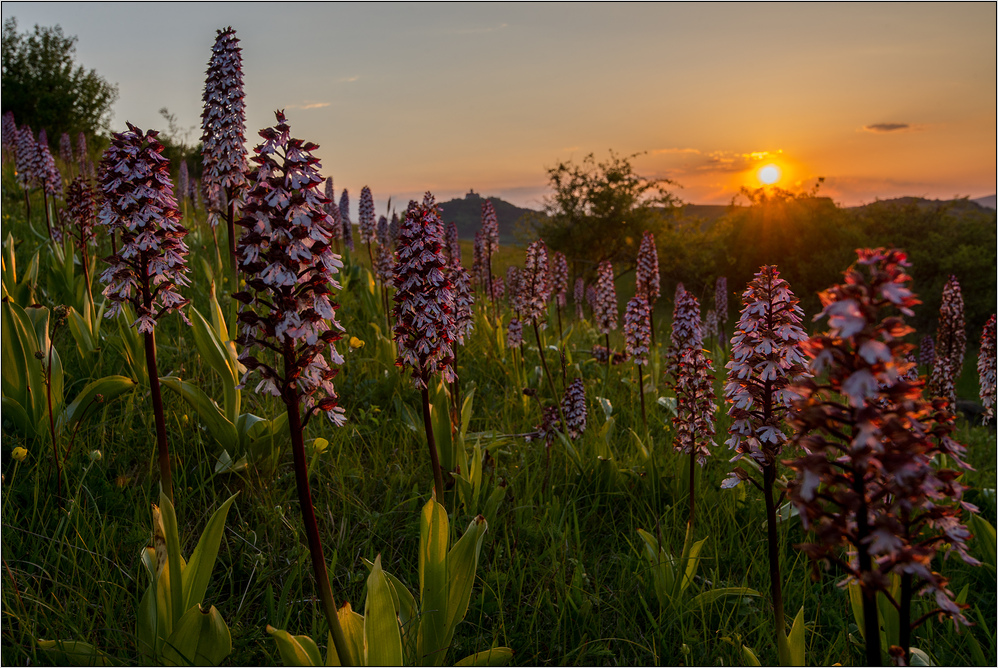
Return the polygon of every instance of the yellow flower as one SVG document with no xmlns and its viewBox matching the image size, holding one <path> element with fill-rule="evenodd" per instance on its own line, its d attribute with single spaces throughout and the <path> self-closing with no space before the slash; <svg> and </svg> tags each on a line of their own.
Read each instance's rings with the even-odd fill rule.
<svg viewBox="0 0 998 668">
<path fill-rule="evenodd" d="M 355 336 L 352 336 L 349 341 L 350 347 L 354 349 L 358 349 L 365 346 L 365 341 L 361 340 Z"/>
<path fill-rule="evenodd" d="M 11 454 L 16 461 L 21 462 L 28 456 L 28 452 L 25 448 L 21 447 L 15 447 Z"/>
</svg>

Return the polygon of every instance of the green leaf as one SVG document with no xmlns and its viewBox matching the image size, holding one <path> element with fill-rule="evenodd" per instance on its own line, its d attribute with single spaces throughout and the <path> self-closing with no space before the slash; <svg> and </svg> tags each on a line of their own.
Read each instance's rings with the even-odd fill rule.
<svg viewBox="0 0 998 668">
<path fill-rule="evenodd" d="M 183 567 L 177 521 L 174 506 L 161 487 L 160 492 L 160 509 L 165 535 L 169 567 L 169 586 L 171 606 L 171 616 L 174 627 L 185 612 L 183 605 Z"/>
<path fill-rule="evenodd" d="M 475 653 L 462 659 L 455 664 L 457 666 L 504 666 L 509 664 L 513 656 L 513 650 L 507 647 L 497 647 Z"/>
<path fill-rule="evenodd" d="M 346 602 L 337 612 L 339 622 L 350 651 L 353 657 L 363 657 L 365 618 L 361 615 L 352 610 L 350 603 Z M 341 666 L 331 633 L 327 633 L 327 645 L 326 666 Z"/>
<path fill-rule="evenodd" d="M 418 662 L 429 658 L 435 664 L 442 665 L 445 646 L 444 642 L 448 595 L 447 566 L 447 546 L 449 530 L 449 523 L 446 511 L 432 496 L 421 512 L 419 563 L 421 613 L 417 641 Z"/>
<path fill-rule="evenodd" d="M 199 605 L 191 608 L 182 616 L 165 645 L 163 653 L 163 661 L 169 665 L 217 665 L 228 656 L 232 649 L 231 636 L 228 627 L 215 606 L 211 606 L 206 612 Z"/>
<path fill-rule="evenodd" d="M 364 626 L 365 665 L 402 666 L 402 646 L 398 620 L 389 585 L 381 566 L 380 554 L 378 555 L 367 581 L 367 599 L 365 603 Z"/>
<path fill-rule="evenodd" d="M 454 446 L 449 407 L 449 399 L 440 382 L 433 395 L 430 407 L 431 422 L 436 441 L 440 466 L 443 471 L 451 472 L 454 468 Z"/>
<path fill-rule="evenodd" d="M 488 525 L 484 517 L 480 515 L 472 520 L 463 536 L 457 541 L 447 556 L 447 566 L 448 592 L 444 647 L 449 646 L 456 626 L 464 617 L 468 608 L 473 587 L 481 548 Z"/>
<path fill-rule="evenodd" d="M 85 386 L 70 405 L 60 415 L 57 422 L 57 430 L 61 431 L 74 428 L 77 423 L 81 421 L 87 412 L 99 405 L 95 398 L 98 394 L 102 395 L 104 403 L 135 388 L 135 382 L 126 376 L 114 375 L 102 378 L 92 382 Z"/>
<path fill-rule="evenodd" d="M 751 648 L 743 645 L 742 648 L 742 652 L 747 666 L 753 666 L 758 667 L 762 665 Z"/>
<path fill-rule="evenodd" d="M 721 598 L 729 596 L 752 596 L 759 597 L 760 593 L 756 590 L 745 587 L 726 587 L 707 590 L 689 600 L 691 607 L 698 608 L 709 605 Z"/>
<path fill-rule="evenodd" d="M 281 657 L 282 663 L 286 666 L 322 666 L 321 655 L 316 644 L 310 637 L 303 635 L 293 636 L 282 630 L 267 625 L 266 630 L 276 641 Z"/>
<path fill-rule="evenodd" d="M 463 440 L 466 437 L 467 431 L 473 412 L 473 403 L 475 391 L 473 388 L 466 395 L 462 405 L 461 418 L 461 425 L 460 434 Z"/>
<path fill-rule="evenodd" d="M 201 604 L 216 560 L 227 514 L 238 493 L 228 498 L 211 516 L 183 573 L 183 604 L 186 609 Z"/>
<path fill-rule="evenodd" d="M 794 620 L 787 641 L 789 652 L 790 665 L 797 666 L 805 666 L 805 632 L 804 609 L 802 605 Z"/>
<path fill-rule="evenodd" d="M 160 377 L 162 385 L 178 394 L 190 405 L 194 408 L 213 436 L 225 450 L 237 451 L 239 443 L 235 427 L 225 416 L 214 401 L 196 386 L 191 383 L 172 376 Z"/>
<path fill-rule="evenodd" d="M 33 420 L 31 420 L 23 407 L 13 399 L 3 395 L 1 402 L 3 418 L 8 419 L 12 421 L 18 430 L 26 434 L 33 434 L 36 427 Z"/>
<path fill-rule="evenodd" d="M 865 618 L 863 610 L 862 594 L 860 586 L 857 581 L 852 581 L 847 586 L 850 603 L 854 618 L 860 633 L 865 641 Z"/>
<path fill-rule="evenodd" d="M 970 513 L 968 524 L 971 531 L 974 535 L 975 539 L 974 541 L 983 557 L 982 561 L 990 566 L 993 571 L 996 567 L 996 543 L 998 543 L 998 539 L 996 539 L 996 529 L 985 519 L 976 513 Z"/>
<path fill-rule="evenodd" d="M 911 647 L 910 650 L 911 655 L 910 666 L 934 666 L 936 665 L 925 651 L 915 647 Z M 989 665 L 987 661 L 978 665 Z M 970 636 L 969 631 L 966 635 Z"/>
<path fill-rule="evenodd" d="M 109 666 L 111 663 L 108 656 L 88 643 L 77 641 L 47 640 L 37 640 L 38 646 L 58 664 L 80 666 Z"/>
</svg>

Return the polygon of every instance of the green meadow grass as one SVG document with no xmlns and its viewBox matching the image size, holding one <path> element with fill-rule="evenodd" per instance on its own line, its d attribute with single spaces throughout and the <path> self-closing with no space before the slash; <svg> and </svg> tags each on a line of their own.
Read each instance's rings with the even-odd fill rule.
<svg viewBox="0 0 998 668">
<path fill-rule="evenodd" d="M 651 459 L 643 455 L 636 439 L 643 431 L 632 363 L 605 369 L 586 352 L 603 339 L 585 323 L 576 323 L 572 306 L 565 314 L 565 376 L 585 378 L 590 428 L 576 444 L 580 467 L 557 441 L 547 454 L 544 444 L 510 436 L 530 432 L 540 421 L 539 407 L 514 380 L 512 355 L 479 317 L 467 346 L 458 352 L 462 392 L 475 391 L 469 434 L 492 432 L 508 437 L 477 440 L 489 453 L 486 488 L 505 483 L 506 492 L 486 535 L 471 605 L 454 639 L 454 658 L 498 644 L 512 647 L 516 665 L 742 665 L 742 645 L 752 647 L 764 665 L 778 663 L 771 617 L 762 498 L 745 485 L 731 492 L 718 488 L 729 469 L 724 406 L 718 411 L 714 455 L 698 475 L 696 538 L 707 538 L 693 593 L 724 586 L 751 587 L 762 597 L 723 598 L 701 608 L 660 609 L 639 550 L 638 528 L 653 532 L 676 554 L 682 547 L 687 513 L 686 460 L 672 451 L 671 414 L 655 400 L 666 395 L 659 376 L 648 396 Z M 48 437 L 27 441 L 4 427 L 2 446 L 2 663 L 51 663 L 34 638 L 90 641 L 118 663 L 135 663 L 135 608 L 147 582 L 138 555 L 151 539 L 151 504 L 158 496 L 153 419 L 148 391 L 141 389 L 105 404 L 77 435 L 63 475 L 65 506 L 57 504 Z M 335 382 L 349 421 L 342 429 L 314 419 L 306 430 L 306 444 L 319 437 L 330 441 L 310 477 L 335 598 L 362 609 L 367 571 L 361 559 L 381 555 L 384 568 L 417 590 L 418 513 L 433 487 L 424 436 L 407 425 L 406 410 L 418 410 L 418 394 L 389 361 L 375 356 L 375 324 L 384 319 L 347 289 L 338 298 L 345 333 L 366 342 L 358 349 L 339 344 L 347 359 Z M 266 624 L 325 640 L 325 622 L 316 599 L 288 449 L 275 469 L 215 474 L 219 448 L 187 404 L 168 391 L 164 397 L 174 469 L 177 514 L 187 555 L 212 511 L 233 492 L 240 492 L 228 518 L 219 558 L 204 601 L 218 607 L 233 635 L 232 665 L 276 664 L 280 658 Z M 814 568 L 793 545 L 809 540 L 797 519 L 783 526 L 781 555 L 787 616 L 804 606 L 808 663 L 854 665 L 865 660 L 839 573 Z M 968 588 L 974 627 L 956 633 L 951 623 L 928 621 L 912 639 L 940 665 L 973 665 L 970 635 L 988 658 L 995 656 L 996 592 L 994 572 L 953 558 L 933 564 L 950 578 L 953 592 Z M 981 506 L 984 517 L 995 524 L 996 443 L 994 427 L 974 427 L 961 420 L 956 437 L 969 447 L 968 499 Z M 161 374 L 174 373 L 219 398 L 222 386 L 195 351 L 192 333 L 173 315 L 158 329 Z M 40 243 L 24 222 L 21 193 L 5 178 L 2 223 L 19 242 L 17 260 L 24 263 Z M 90 379 L 65 328 L 54 340 L 67 372 L 67 397 Z M 523 377 L 543 401 L 551 401 L 532 333 L 524 332 Z M 243 411 L 271 418 L 284 408 L 275 399 L 254 394 L 252 380 L 243 394 Z M 207 308 L 208 279 L 198 259 L 192 242 L 193 288 L 185 291 L 199 309 Z M 450 491 L 445 501 L 456 534 L 473 518 Z M 124 372 L 121 354 L 108 346 L 94 375 Z M 976 396 L 975 357 L 970 354 L 959 386 L 962 397 Z M 522 249 L 503 248 L 493 268 L 497 275 L 522 261 Z M 725 352 L 713 346 L 717 396 L 722 397 Z M 562 370 L 556 351 L 545 351 L 560 394 Z M 632 291 L 633 276 L 625 276 L 617 292 L 621 308 Z M 9 453 L 19 445 L 30 451 L 23 464 L 13 461 Z M 558 344 L 553 317 L 545 333 L 545 346 Z M 600 435 L 609 417 L 598 397 L 608 401 L 613 428 Z M 359 243 L 352 258 L 366 264 L 368 255 Z M 669 308 L 662 300 L 657 321 L 664 324 Z M 660 326 L 657 340 L 663 349 L 669 331 Z M 466 265 L 470 265 L 471 244 L 462 243 Z M 617 331 L 610 340 L 619 350 L 623 340 Z"/>
</svg>

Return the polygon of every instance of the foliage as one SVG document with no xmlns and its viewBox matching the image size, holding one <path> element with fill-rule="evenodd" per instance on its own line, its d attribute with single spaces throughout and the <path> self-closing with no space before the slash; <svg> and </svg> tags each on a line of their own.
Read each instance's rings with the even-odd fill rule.
<svg viewBox="0 0 998 668">
<path fill-rule="evenodd" d="M 63 132 L 75 136 L 81 132 L 92 138 L 109 130 L 111 106 L 118 97 L 117 87 L 109 83 L 93 69 L 88 71 L 74 61 L 76 37 L 67 37 L 58 25 L 53 28 L 35 26 L 33 33 L 18 33 L 16 17 L 4 21 L 2 43 L 2 112 L 12 111 L 18 123 L 48 130 L 50 136 L 57 140 Z"/>
<path fill-rule="evenodd" d="M 640 154 L 620 156 L 611 151 L 607 160 L 597 162 L 594 154 L 588 154 L 579 165 L 571 161 L 561 162 L 547 170 L 549 183 L 554 192 L 545 202 L 546 219 L 537 215 L 531 222 L 532 236 L 542 238 L 552 250 L 563 252 L 575 266 L 575 272 L 592 276 L 601 262 L 608 261 L 631 269 L 635 268 L 638 247 L 646 230 L 657 234 L 664 225 L 660 207 L 674 207 L 678 200 L 665 188 L 671 184 L 670 180 L 645 178 L 635 173 L 631 161 Z"/>
</svg>

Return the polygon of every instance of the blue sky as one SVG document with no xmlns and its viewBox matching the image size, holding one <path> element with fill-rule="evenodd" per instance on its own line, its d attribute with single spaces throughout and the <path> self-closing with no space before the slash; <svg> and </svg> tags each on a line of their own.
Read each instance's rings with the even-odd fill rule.
<svg viewBox="0 0 998 668">
<path fill-rule="evenodd" d="M 233 25 L 242 44 L 247 106 L 247 141 L 253 147 L 258 129 L 273 124 L 273 110 L 285 108 L 295 136 L 318 143 L 324 172 L 356 199 L 362 186 L 370 185 L 381 208 L 388 196 L 403 202 L 429 189 L 442 201 L 471 189 L 537 208 L 546 190 L 546 167 L 594 154 L 647 152 L 634 160 L 640 174 L 674 179 L 681 199 L 697 203 L 728 203 L 741 186 L 757 187 L 760 166 L 779 165 L 784 188 L 807 188 L 823 175 L 823 191 L 845 205 L 904 195 L 944 198 L 993 194 L 996 180 L 996 11 L 994 3 L 667 4 L 173 3 L 2 3 L 3 18 L 17 17 L 20 29 L 57 24 L 78 37 L 77 60 L 120 86 L 112 125 L 165 128 L 158 110 L 165 106 L 198 138 L 204 73 L 217 28 Z"/>
</svg>

